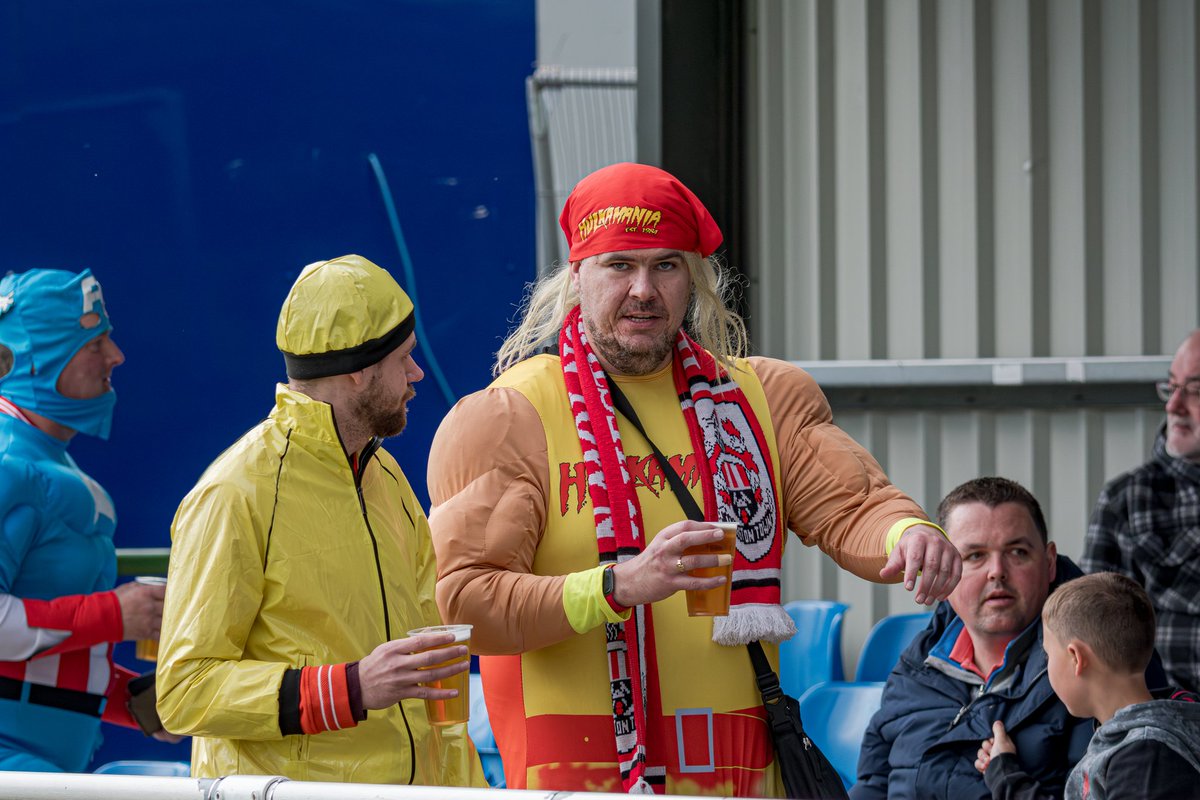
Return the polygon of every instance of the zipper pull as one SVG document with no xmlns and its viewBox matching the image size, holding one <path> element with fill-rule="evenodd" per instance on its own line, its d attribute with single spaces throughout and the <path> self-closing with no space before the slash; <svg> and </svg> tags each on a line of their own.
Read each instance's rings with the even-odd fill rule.
<svg viewBox="0 0 1200 800">
<path fill-rule="evenodd" d="M 959 712 L 955 716 L 948 729 L 952 729 L 961 719 L 969 707 L 970 703 L 960 708 Z"/>
</svg>

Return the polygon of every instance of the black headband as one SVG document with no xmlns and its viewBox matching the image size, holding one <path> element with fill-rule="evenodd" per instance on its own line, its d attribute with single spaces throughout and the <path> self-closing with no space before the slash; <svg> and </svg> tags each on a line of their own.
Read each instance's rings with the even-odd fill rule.
<svg viewBox="0 0 1200 800">
<path fill-rule="evenodd" d="M 388 333 L 378 338 L 367 341 L 359 345 L 341 350 L 310 354 L 295 354 L 283 352 L 288 378 L 303 380 L 320 378 L 356 372 L 380 361 L 404 342 L 415 329 L 415 314 L 411 313 Z"/>
</svg>

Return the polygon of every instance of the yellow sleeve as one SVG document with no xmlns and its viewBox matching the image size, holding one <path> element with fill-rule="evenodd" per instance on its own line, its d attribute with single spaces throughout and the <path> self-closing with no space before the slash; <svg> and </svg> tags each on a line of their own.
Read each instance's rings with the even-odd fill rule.
<svg viewBox="0 0 1200 800">
<path fill-rule="evenodd" d="M 563 592 L 563 605 L 569 621 L 575 631 L 582 634 L 605 622 L 618 623 L 629 619 L 632 609 L 619 614 L 609 604 L 602 591 L 602 577 L 606 566 L 602 565 L 588 570 L 571 574 L 567 576 Z"/>
<path fill-rule="evenodd" d="M 889 556 L 892 552 L 902 535 L 910 528 L 917 525 L 926 525 L 938 531 L 949 541 L 949 538 L 945 531 L 938 525 L 930 521 L 920 518 L 911 517 L 902 519 L 893 524 L 889 530 L 885 540 L 885 551 Z"/>
<path fill-rule="evenodd" d="M 197 487 L 183 500 L 172 526 L 172 547 L 156 677 L 157 709 L 165 729 L 178 734 L 253 740 L 282 739 L 279 724 L 279 689 L 287 664 L 243 660 L 244 648 L 263 596 L 263 544 L 258 533 L 263 529 L 247 497 L 223 486 L 209 483 Z"/>
</svg>

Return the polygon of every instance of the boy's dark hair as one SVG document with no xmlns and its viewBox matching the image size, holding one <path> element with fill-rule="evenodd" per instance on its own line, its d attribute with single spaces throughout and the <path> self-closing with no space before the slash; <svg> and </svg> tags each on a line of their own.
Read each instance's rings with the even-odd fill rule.
<svg viewBox="0 0 1200 800">
<path fill-rule="evenodd" d="M 1128 577 L 1117 573 L 1104 572 L 1084 576 L 1065 583 L 1050 595 L 1043 609 L 1043 622 L 1062 643 L 1076 639 L 1090 646 L 1096 656 L 1112 669 L 1132 673 L 1144 672 L 1150 660 L 1155 640 L 1155 614 L 1144 588 Z"/>
<path fill-rule="evenodd" d="M 970 480 L 958 486 L 945 496 L 939 504 L 937 510 L 937 522 L 945 530 L 948 518 L 955 507 L 972 502 L 979 502 L 993 509 L 1005 503 L 1015 503 L 1025 507 L 1041 537 L 1043 544 L 1048 543 L 1048 531 L 1042 511 L 1036 498 L 1026 489 L 1016 482 L 1002 477 L 988 476 Z"/>
</svg>

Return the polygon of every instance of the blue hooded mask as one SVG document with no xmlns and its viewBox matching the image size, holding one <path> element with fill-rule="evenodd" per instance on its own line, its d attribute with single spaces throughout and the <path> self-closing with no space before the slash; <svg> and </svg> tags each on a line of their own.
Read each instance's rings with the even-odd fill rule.
<svg viewBox="0 0 1200 800">
<path fill-rule="evenodd" d="M 11 273 L 0 279 L 0 343 L 12 351 L 13 361 L 11 369 L 0 377 L 0 394 L 17 405 L 74 430 L 104 439 L 109 437 L 116 396 L 112 389 L 92 399 L 74 399 L 63 396 L 57 391 L 57 382 L 64 368 L 84 345 L 111 329 L 100 286 L 88 268 L 77 274 L 59 270 L 34 269 L 20 274 Z"/>
</svg>

